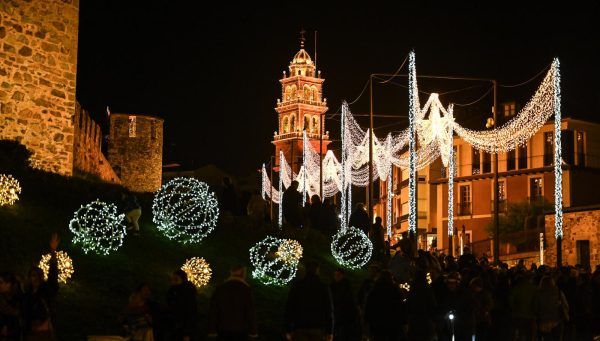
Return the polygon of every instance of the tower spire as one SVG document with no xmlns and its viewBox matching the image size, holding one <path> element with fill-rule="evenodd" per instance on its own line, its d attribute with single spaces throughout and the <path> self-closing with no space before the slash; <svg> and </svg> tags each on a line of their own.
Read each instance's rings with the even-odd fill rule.
<svg viewBox="0 0 600 341">
<path fill-rule="evenodd" d="M 304 35 L 305 35 L 306 31 L 302 28 L 300 32 L 300 46 L 302 50 L 304 47 L 304 46 L 306 39 Z"/>
</svg>

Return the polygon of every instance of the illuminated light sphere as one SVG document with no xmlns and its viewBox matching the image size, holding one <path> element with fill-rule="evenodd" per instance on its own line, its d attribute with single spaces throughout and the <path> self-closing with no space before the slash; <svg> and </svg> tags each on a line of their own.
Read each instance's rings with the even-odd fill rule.
<svg viewBox="0 0 600 341">
<path fill-rule="evenodd" d="M 0 206 L 10 205 L 14 204 L 19 198 L 19 194 L 21 193 L 21 188 L 19 182 L 14 178 L 10 175 L 0 174 Z"/>
<path fill-rule="evenodd" d="M 115 205 L 111 203 L 105 203 L 97 200 L 82 207 L 76 211 L 73 218 L 70 222 L 70 229 L 74 235 L 73 244 L 81 244 L 85 253 L 91 252 L 106 255 L 113 251 L 115 251 L 121 246 L 126 233 L 123 214 L 117 214 L 117 209 Z"/>
<path fill-rule="evenodd" d="M 66 252 L 62 251 L 56 252 L 58 269 L 58 281 L 62 283 L 66 283 L 71 277 L 74 272 L 73 262 Z M 47 280 L 50 266 L 51 253 L 42 256 L 38 266 L 43 271 L 44 275 L 44 279 Z"/>
<path fill-rule="evenodd" d="M 302 247 L 296 240 L 282 239 L 268 236 L 250 249 L 250 259 L 254 269 L 252 272 L 253 277 L 265 284 L 283 286 L 292 280 L 296 274 L 298 265 L 302 255 Z"/>
<path fill-rule="evenodd" d="M 348 227 L 340 230 L 334 235 L 331 245 L 332 254 L 340 265 L 353 269 L 357 269 L 363 267 L 371 259 L 373 247 L 372 243 L 363 231 L 354 227 Z"/>
<path fill-rule="evenodd" d="M 209 186 L 205 183 L 193 178 L 176 178 L 161 187 L 155 195 L 152 208 L 154 217 L 153 221 L 157 224 L 157 228 L 170 239 L 176 240 L 185 243 L 195 243 L 199 242 L 209 234 L 216 226 L 219 214 L 218 203 L 215 193 L 209 189 Z"/>
<path fill-rule="evenodd" d="M 197 287 L 201 287 L 205 285 L 209 282 L 212 275 L 212 271 L 209 265 L 203 258 L 198 257 L 194 257 L 187 260 L 181 268 L 187 275 L 189 281 L 193 283 Z"/>
</svg>

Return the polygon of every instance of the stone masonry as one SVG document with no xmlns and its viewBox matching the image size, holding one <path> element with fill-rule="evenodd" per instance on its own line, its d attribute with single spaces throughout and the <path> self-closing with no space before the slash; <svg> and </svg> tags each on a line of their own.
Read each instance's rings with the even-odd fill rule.
<svg viewBox="0 0 600 341">
<path fill-rule="evenodd" d="M 33 152 L 32 161 L 37 166 L 45 170 L 65 175 L 72 175 L 73 169 L 74 119 L 78 41 L 78 24 L 79 0 L 1 0 L 0 5 L 0 139 L 18 140 Z"/>
<path fill-rule="evenodd" d="M 108 159 L 117 176 L 121 179 L 121 183 L 130 190 L 136 192 L 155 192 L 161 187 L 162 169 L 163 129 L 163 120 L 159 118 L 140 115 L 117 114 L 111 113 L 110 118 L 110 135 L 108 149 Z"/>
<path fill-rule="evenodd" d="M 564 213 L 563 218 L 562 264 L 574 265 L 578 263 L 578 258 L 577 241 L 589 241 L 590 257 L 590 265 L 593 272 L 595 266 L 600 264 L 600 209 L 590 210 Z M 545 236 L 546 240 L 545 253 L 545 264 L 556 266 L 556 242 L 554 230 L 554 226 L 555 218 L 554 214 L 548 214 L 545 220 Z"/>
</svg>

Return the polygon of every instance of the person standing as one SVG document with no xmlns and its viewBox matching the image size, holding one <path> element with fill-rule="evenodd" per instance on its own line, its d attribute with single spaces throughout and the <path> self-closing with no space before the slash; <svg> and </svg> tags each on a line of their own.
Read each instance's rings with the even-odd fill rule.
<svg viewBox="0 0 600 341">
<path fill-rule="evenodd" d="M 385 259 L 384 250 L 384 228 L 382 225 L 382 217 L 375 217 L 375 223 L 371 227 L 369 234 L 369 237 L 373 245 L 373 250 L 374 258 L 381 261 Z"/>
<path fill-rule="evenodd" d="M 247 214 L 251 219 L 255 225 L 260 225 L 265 220 L 266 210 L 266 204 L 265 200 L 261 196 L 259 190 L 256 190 L 252 195 L 248 203 L 246 208 L 247 210 Z"/>
<path fill-rule="evenodd" d="M 339 267 L 334 273 L 334 280 L 330 286 L 333 303 L 334 329 L 333 336 L 333 340 L 338 341 L 357 341 L 361 338 L 358 308 L 355 297 L 352 290 L 352 286 L 349 280 L 345 276 L 345 271 Z"/>
<path fill-rule="evenodd" d="M 305 268 L 305 277 L 293 283 L 288 295 L 287 301 L 285 307 L 284 317 L 286 325 L 286 339 L 289 341 L 331 341 L 333 337 L 333 329 L 332 301 L 329 288 L 320 279 L 318 273 L 319 267 L 317 262 L 313 261 L 307 261 Z"/>
<path fill-rule="evenodd" d="M 14 274 L 9 272 L 0 273 L 0 340 L 16 340 L 21 340 L 21 329 L 22 309 L 21 305 L 22 299 L 22 294 L 20 286 Z"/>
<path fill-rule="evenodd" d="M 297 180 L 293 180 L 290 185 L 284 192 L 282 198 L 282 205 L 283 215 L 286 222 L 292 226 L 297 228 L 301 227 L 302 223 L 302 196 L 298 189 L 299 184 Z"/>
<path fill-rule="evenodd" d="M 128 223 L 128 230 L 132 230 L 133 235 L 139 235 L 140 230 L 139 226 L 138 221 L 141 216 L 141 206 L 138 201 L 136 196 L 132 192 L 127 192 L 122 195 L 125 202 L 125 206 L 124 210 L 126 219 Z"/>
<path fill-rule="evenodd" d="M 195 340 L 197 326 L 196 325 L 198 318 L 196 296 L 196 289 L 192 283 L 187 279 L 187 274 L 181 270 L 175 270 L 171 276 L 171 285 L 168 290 L 167 295 L 167 301 L 169 312 L 171 316 L 170 336 L 169 340 L 178 341 L 188 341 Z"/>
<path fill-rule="evenodd" d="M 350 216 L 348 221 L 349 226 L 357 228 L 361 230 L 368 236 L 371 225 L 367 211 L 366 211 L 363 203 L 357 203 L 354 210 Z"/>
<path fill-rule="evenodd" d="M 239 341 L 257 338 L 257 324 L 255 308 L 250 287 L 246 281 L 246 267 L 237 264 L 230 269 L 230 277 L 217 287 L 210 301 L 209 308 L 209 337 L 221 341 Z"/>
</svg>

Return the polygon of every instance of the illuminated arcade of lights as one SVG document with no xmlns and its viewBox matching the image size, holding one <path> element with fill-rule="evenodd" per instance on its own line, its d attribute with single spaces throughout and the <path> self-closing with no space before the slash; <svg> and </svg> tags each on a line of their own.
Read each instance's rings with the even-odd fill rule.
<svg viewBox="0 0 600 341">
<path fill-rule="evenodd" d="M 187 275 L 189 281 L 193 283 L 196 287 L 200 287 L 205 286 L 209 282 L 212 275 L 212 271 L 209 264 L 203 258 L 199 257 L 192 257 L 185 262 L 181 268 Z"/>
<path fill-rule="evenodd" d="M 21 192 L 21 188 L 18 180 L 14 178 L 10 175 L 0 174 L 0 206 L 8 205 L 12 205 L 19 199 L 19 195 Z"/>
<path fill-rule="evenodd" d="M 413 178 L 416 171 L 424 168 L 441 156 L 444 167 L 449 166 L 452 153 L 454 132 L 475 148 L 491 153 L 508 152 L 527 142 L 553 114 L 555 118 L 555 163 L 555 209 L 556 215 L 555 232 L 557 236 L 562 236 L 562 171 L 560 167 L 560 118 L 560 83 L 559 62 L 556 58 L 540 85 L 530 100 L 515 117 L 503 125 L 489 130 L 475 131 L 463 127 L 454 120 L 452 104 L 446 108 L 440 101 L 438 94 L 432 93 L 422 108 L 419 101 L 414 53 L 409 54 L 409 127 L 398 134 L 388 134 L 385 139 L 379 139 L 368 130 L 363 130 L 353 117 L 346 103 L 342 104 L 341 125 L 342 155 L 340 163 L 329 149 L 323 160 L 323 197 L 330 197 L 341 191 L 341 215 L 342 227 L 347 226 L 347 217 L 350 213 L 346 191 L 350 191 L 351 186 L 366 186 L 369 181 L 369 134 L 373 135 L 373 180 L 387 180 L 391 173 L 392 165 L 402 169 L 409 168 L 409 231 L 416 230 L 415 191 L 416 182 Z M 319 192 L 320 155 L 308 144 L 304 142 L 303 163 L 298 174 L 294 173 L 281 152 L 280 155 L 279 190 L 272 186 L 264 168 L 262 192 L 264 196 L 270 196 L 274 203 L 280 203 L 281 192 L 294 178 L 299 180 L 299 190 L 311 196 Z M 412 146 L 415 142 L 415 134 L 421 146 L 416 151 Z M 408 145 L 410 152 L 402 156 L 402 149 Z M 451 221 L 448 233 L 453 234 Z"/>
<path fill-rule="evenodd" d="M 193 178 L 175 178 L 160 188 L 155 195 L 152 208 L 154 217 L 153 221 L 157 224 L 157 228 L 166 236 L 171 239 L 185 243 L 195 243 L 199 242 L 209 234 L 216 226 L 219 213 L 218 202 L 215 193 L 209 189 L 209 186 L 205 183 Z"/>
<path fill-rule="evenodd" d="M 272 236 L 269 236 L 256 244 L 249 250 L 250 254 L 250 261 L 254 268 L 252 272 L 253 277 L 267 285 L 274 285 L 283 286 L 292 280 L 296 274 L 298 265 L 302 255 L 302 248 L 298 242 L 294 240 L 276 238 Z"/>
<path fill-rule="evenodd" d="M 58 269 L 58 281 L 62 283 L 66 283 L 71 277 L 74 272 L 73 262 L 66 252 L 62 251 L 57 251 L 56 253 Z M 48 254 L 43 255 L 38 265 L 39 268 L 43 270 L 44 276 L 44 280 L 48 280 L 48 275 L 50 266 L 50 262 L 52 254 L 48 252 Z"/>
<path fill-rule="evenodd" d="M 117 207 L 111 203 L 105 203 L 98 200 L 83 206 L 74 213 L 74 216 L 69 225 L 70 229 L 74 233 L 73 244 L 81 244 L 85 253 L 91 252 L 104 255 L 108 255 L 112 251 L 116 251 L 122 244 L 126 234 L 123 214 L 117 214 Z"/>
</svg>

